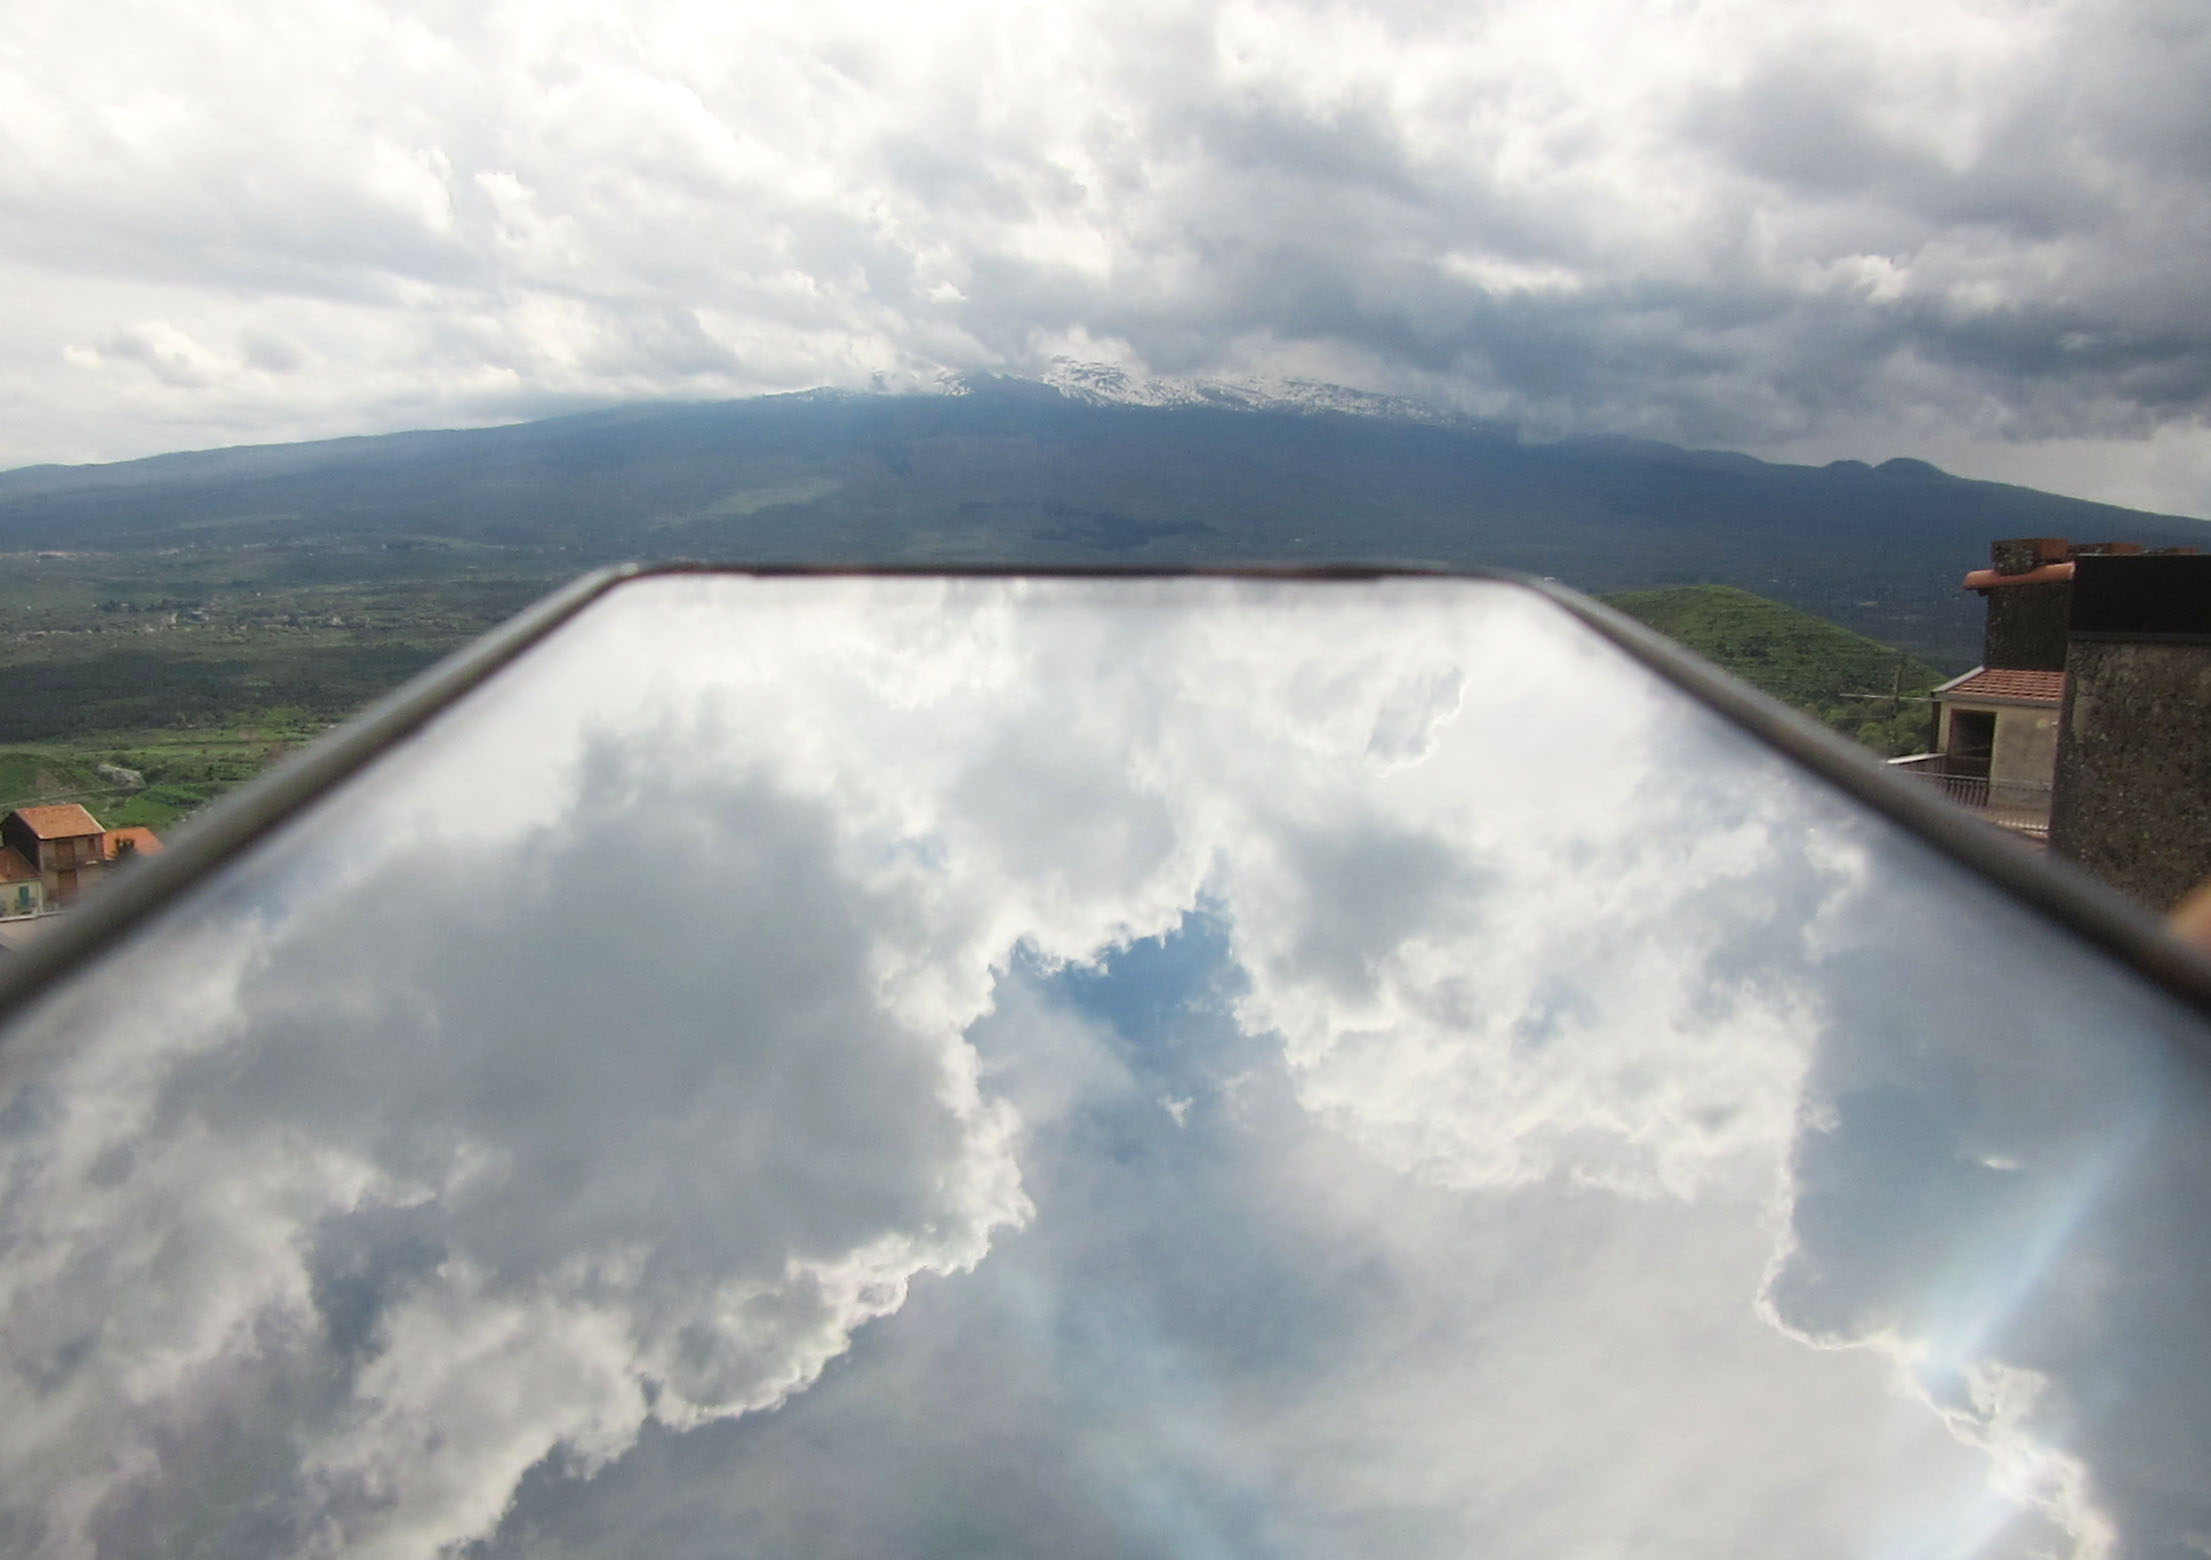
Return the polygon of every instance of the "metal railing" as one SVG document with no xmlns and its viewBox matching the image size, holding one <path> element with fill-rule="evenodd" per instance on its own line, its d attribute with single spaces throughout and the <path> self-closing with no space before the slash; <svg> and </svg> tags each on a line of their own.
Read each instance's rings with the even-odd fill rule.
<svg viewBox="0 0 2211 1560">
<path fill-rule="evenodd" d="M 1891 766 L 1941 790 L 1950 799 L 2002 827 L 2043 839 L 2048 837 L 2052 787 L 2046 782 L 1992 779 L 1985 773 L 1953 772 L 1947 767 L 1946 756 L 1932 753 L 1895 761 Z"/>
</svg>

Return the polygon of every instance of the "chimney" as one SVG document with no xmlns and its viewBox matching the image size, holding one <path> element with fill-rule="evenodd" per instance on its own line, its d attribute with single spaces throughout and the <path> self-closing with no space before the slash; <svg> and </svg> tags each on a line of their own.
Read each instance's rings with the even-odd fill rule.
<svg viewBox="0 0 2211 1560">
<path fill-rule="evenodd" d="M 2072 588 L 2070 560 L 2076 551 L 2064 538 L 2001 539 L 1990 543 L 1991 569 L 1968 575 L 1966 585 L 1980 592 L 1988 605 L 1981 665 L 1988 668 L 2059 671 L 2064 670 Z"/>
<path fill-rule="evenodd" d="M 2045 537 L 1998 540 L 1991 543 L 1991 562 L 1995 573 L 2004 576 L 2024 574 L 2044 565 L 2066 561 L 2073 553 L 2066 539 Z"/>
</svg>

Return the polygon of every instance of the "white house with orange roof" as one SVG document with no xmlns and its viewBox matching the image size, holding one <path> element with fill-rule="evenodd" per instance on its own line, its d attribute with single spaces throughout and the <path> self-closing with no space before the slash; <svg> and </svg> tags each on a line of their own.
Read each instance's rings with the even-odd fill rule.
<svg viewBox="0 0 2211 1560">
<path fill-rule="evenodd" d="M 12 847 L 0 846 L 0 918 L 13 918 L 38 915 L 45 907 L 44 885 L 40 873 L 23 855 Z"/>
</svg>

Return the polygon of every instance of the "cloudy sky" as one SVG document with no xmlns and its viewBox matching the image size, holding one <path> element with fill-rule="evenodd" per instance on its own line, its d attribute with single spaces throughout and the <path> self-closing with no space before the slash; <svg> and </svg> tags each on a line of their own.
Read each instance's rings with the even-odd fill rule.
<svg viewBox="0 0 2211 1560">
<path fill-rule="evenodd" d="M 116 458 L 181 447 L 508 420 L 638 397 L 721 397 L 822 386 L 930 386 L 947 369 L 1042 373 L 1057 359 L 1109 362 L 1156 375 L 1299 376 L 1418 396 L 1551 433 L 1622 431 L 1796 459 L 1919 455 L 1960 471 L 2183 512 L 2211 513 L 2211 13 L 2195 0 L 1378 0 L 1209 0 L 766 7 L 659 0 L 231 0 L 208 6 L 16 0 L 0 57 L 0 464 Z"/>
</svg>

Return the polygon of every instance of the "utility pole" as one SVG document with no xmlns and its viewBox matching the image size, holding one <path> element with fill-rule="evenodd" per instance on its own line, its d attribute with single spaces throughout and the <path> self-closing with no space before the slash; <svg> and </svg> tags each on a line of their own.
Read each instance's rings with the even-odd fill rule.
<svg viewBox="0 0 2211 1560">
<path fill-rule="evenodd" d="M 1901 692 L 1906 655 L 1900 651 L 1893 666 L 1891 692 L 1887 695 L 1864 693 L 1845 693 L 1840 696 L 1845 699 L 1884 700 L 1889 704 L 1888 729 L 1884 747 L 1889 750 L 1886 756 L 1894 757 L 1896 744 L 1895 723 L 1900 716 L 1902 703 L 1930 704 L 1934 702 L 1931 696 L 1906 696 Z"/>
</svg>

